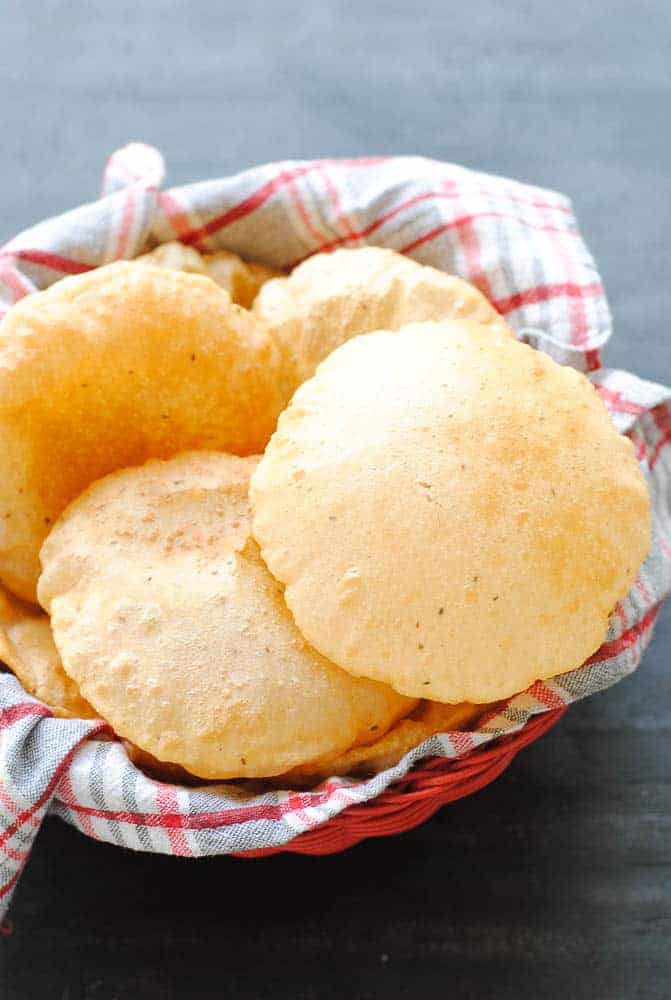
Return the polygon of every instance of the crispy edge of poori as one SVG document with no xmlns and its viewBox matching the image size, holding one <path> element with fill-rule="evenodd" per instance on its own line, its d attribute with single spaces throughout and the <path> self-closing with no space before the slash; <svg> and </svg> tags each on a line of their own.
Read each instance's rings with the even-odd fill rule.
<svg viewBox="0 0 671 1000">
<path fill-rule="evenodd" d="M 65 672 L 53 639 L 49 617 L 0 588 L 0 659 L 15 675 L 28 693 L 42 702 L 58 717 L 87 719 L 100 717 L 98 713 L 82 696 L 75 682 Z"/>
</svg>

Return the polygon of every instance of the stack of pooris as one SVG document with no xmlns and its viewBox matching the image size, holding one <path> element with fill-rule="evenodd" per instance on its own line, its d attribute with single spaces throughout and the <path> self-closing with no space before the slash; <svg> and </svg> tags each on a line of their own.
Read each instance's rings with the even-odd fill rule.
<svg viewBox="0 0 671 1000">
<path fill-rule="evenodd" d="M 122 262 L 60 281 L 46 291 L 22 299 L 0 324 L 0 580 L 19 597 L 35 601 L 39 547 L 56 517 L 90 482 L 112 471 L 155 457 L 167 457 L 190 448 L 215 448 L 244 455 L 262 451 L 287 400 L 280 390 L 280 354 L 268 331 L 245 310 L 232 304 L 229 295 L 207 277 Z"/>
<path fill-rule="evenodd" d="M 391 765 L 434 733 L 469 728 L 488 708 L 533 683 L 576 668 L 603 642 L 614 605 L 628 592 L 650 544 L 650 500 L 630 442 L 616 432 L 598 396 L 584 376 L 517 342 L 508 326 L 482 294 L 463 280 L 373 246 L 315 255 L 286 276 L 223 251 L 208 255 L 172 242 L 145 255 L 64 280 L 16 305 L 0 325 L 0 582 L 0 659 L 58 716 L 105 719 L 138 765 L 169 781 L 265 779 L 287 786 L 309 786 L 332 774 L 369 774 Z"/>
</svg>

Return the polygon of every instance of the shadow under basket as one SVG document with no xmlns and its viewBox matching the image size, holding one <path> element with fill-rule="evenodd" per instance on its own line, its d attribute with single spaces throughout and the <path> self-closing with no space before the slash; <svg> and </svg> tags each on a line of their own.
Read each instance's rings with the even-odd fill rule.
<svg viewBox="0 0 671 1000">
<path fill-rule="evenodd" d="M 390 836 L 413 829 L 427 820 L 443 806 L 475 793 L 492 782 L 506 770 L 520 751 L 540 738 L 559 721 L 567 709 L 563 708 L 543 713 L 530 720 L 523 729 L 461 759 L 433 758 L 422 762 L 378 797 L 366 803 L 350 807 L 320 827 L 304 832 L 287 845 L 235 853 L 235 857 L 248 858 L 266 857 L 284 852 L 309 855 L 323 855 L 339 853 L 368 838 Z"/>
</svg>

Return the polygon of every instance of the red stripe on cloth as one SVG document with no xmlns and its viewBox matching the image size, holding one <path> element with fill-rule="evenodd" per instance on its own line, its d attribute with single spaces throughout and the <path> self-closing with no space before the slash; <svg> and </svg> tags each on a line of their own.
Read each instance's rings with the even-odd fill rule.
<svg viewBox="0 0 671 1000">
<path fill-rule="evenodd" d="M 29 289 L 24 283 L 21 275 L 12 265 L 9 261 L 4 261 L 0 267 L 0 279 L 9 289 L 12 295 L 13 302 L 17 302 L 28 294 Z"/>
<path fill-rule="evenodd" d="M 129 186 L 126 190 L 117 240 L 117 244 L 115 257 L 118 259 L 124 258 L 128 244 L 129 238 L 135 215 L 135 192 L 133 186 Z"/>
<path fill-rule="evenodd" d="M 176 196 L 172 193 L 159 191 L 157 195 L 158 204 L 163 210 L 171 225 L 176 236 L 181 239 L 193 227 L 187 213 L 180 204 Z"/>
<path fill-rule="evenodd" d="M 646 632 L 653 626 L 659 613 L 661 604 L 655 604 L 646 614 L 643 619 L 617 638 L 609 642 L 604 643 L 589 659 L 585 661 L 585 666 L 601 663 L 618 655 L 630 647 Z"/>
<path fill-rule="evenodd" d="M 656 425 L 659 430 L 664 431 L 671 428 L 671 404 L 667 403 L 663 403 L 653 408 L 650 412 Z"/>
<path fill-rule="evenodd" d="M 291 199 L 304 225 L 306 230 L 316 242 L 324 241 L 324 233 L 317 229 L 313 224 L 308 211 L 307 205 L 296 184 L 295 180 L 291 179 L 288 183 L 288 186 Z"/>
<path fill-rule="evenodd" d="M 4 885 L 0 887 L 0 899 L 7 895 L 16 885 L 21 874 L 22 869 L 19 869 L 8 882 Z"/>
<path fill-rule="evenodd" d="M 602 366 L 601 356 L 599 350 L 595 348 L 585 352 L 585 359 L 588 372 L 594 371 L 600 369 Z"/>
<path fill-rule="evenodd" d="M 671 406 L 668 404 L 662 404 L 649 411 L 657 428 L 660 432 L 660 436 L 656 442 L 651 454 L 649 461 L 650 468 L 654 468 L 664 447 L 671 441 Z"/>
<path fill-rule="evenodd" d="M 252 213 L 262 205 L 287 182 L 284 174 L 270 180 L 255 192 L 239 203 L 201 227 L 182 234 L 181 241 L 188 245 L 197 243 L 204 238 L 215 233 Z"/>
<path fill-rule="evenodd" d="M 353 240 L 364 239 L 405 210 L 429 200 L 453 200 L 465 197 L 464 193 L 458 190 L 431 191 L 413 196 L 403 201 L 377 218 L 365 227 L 352 231 L 350 235 L 331 240 L 321 245 L 315 252 L 328 252 L 343 244 Z M 464 220 L 472 219 L 495 218 L 509 220 L 530 229 L 546 232 L 562 232 L 577 238 L 577 234 L 570 230 L 551 225 L 542 225 L 523 219 L 512 213 L 491 210 L 473 213 L 469 216 L 463 216 Z M 445 223 L 448 228 L 455 223 Z"/>
<path fill-rule="evenodd" d="M 300 822 L 301 822 L 308 828 L 314 827 L 318 820 L 310 815 L 307 810 L 303 807 L 300 795 L 295 793 L 288 795 L 288 812 Z"/>
<path fill-rule="evenodd" d="M 355 232 L 343 210 L 339 192 L 326 166 L 322 165 L 319 170 L 336 213 L 337 221 L 347 234 L 343 239 L 356 239 Z"/>
<path fill-rule="evenodd" d="M 651 469 L 655 467 L 660 457 L 662 451 L 667 445 L 671 444 L 671 429 L 661 435 L 661 436 L 657 441 L 649 460 L 649 465 Z"/>
<path fill-rule="evenodd" d="M 310 167 L 298 168 L 292 171 L 283 171 L 271 179 L 250 195 L 224 213 L 197 229 L 193 230 L 182 235 L 181 240 L 187 244 L 196 243 L 200 240 L 215 233 L 252 213 L 260 207 L 274 194 L 296 179 L 303 176 L 317 167 Z"/>
<path fill-rule="evenodd" d="M 553 691 L 542 681 L 536 681 L 526 692 L 547 707 L 551 709 L 566 708 L 566 703 L 563 698 Z"/>
<path fill-rule="evenodd" d="M 62 760 L 41 796 L 28 808 L 19 814 L 14 822 L 0 834 L 0 847 L 10 839 L 18 829 L 33 817 L 44 804 L 49 800 L 80 745 L 85 740 L 101 732 L 109 731 L 109 727 L 104 722 L 96 727 L 92 728 L 69 752 Z"/>
<path fill-rule="evenodd" d="M 196 243 L 200 240 L 215 233 L 252 213 L 260 207 L 275 193 L 292 182 L 327 165 L 358 167 L 365 167 L 386 161 L 389 157 L 373 157 L 350 160 L 325 159 L 315 161 L 296 168 L 281 171 L 240 202 L 202 226 L 181 235 L 181 241 L 190 244 Z"/>
<path fill-rule="evenodd" d="M 623 633 L 627 629 L 628 625 L 625 609 L 622 602 L 618 602 L 615 608 L 615 612 L 620 622 L 620 625 Z"/>
<path fill-rule="evenodd" d="M 179 802 L 176 789 L 166 784 L 159 784 L 156 796 L 157 806 L 162 814 L 179 815 Z M 165 827 L 172 850 L 176 855 L 190 858 L 193 854 L 187 838 L 180 828 L 171 825 Z"/>
<path fill-rule="evenodd" d="M 36 703 L 28 702 L 24 702 L 19 704 L 11 706 L 0 711 L 0 728 L 7 727 L 24 718 L 32 716 L 35 717 L 51 717 L 52 713 L 44 706 Z"/>
<path fill-rule="evenodd" d="M 512 220 L 525 227 L 541 231 L 560 232 L 575 236 L 570 230 L 562 230 L 553 226 L 536 224 L 507 213 L 492 211 L 484 211 L 482 212 L 472 213 L 456 218 L 437 227 L 403 247 L 399 252 L 407 254 L 426 243 L 453 229 L 459 229 L 469 226 L 477 220 L 487 218 L 499 218 Z M 433 197 L 453 197 L 445 193 Z"/>
<path fill-rule="evenodd" d="M 329 252 L 346 243 L 366 238 L 374 232 L 403 211 L 412 206 L 429 199 L 455 197 L 443 192 L 430 192 L 414 196 L 401 203 L 388 211 L 365 227 L 356 231 L 352 231 L 349 235 L 337 238 L 324 243 L 311 253 Z M 291 266 L 295 266 L 307 258 L 303 256 Z"/>
<path fill-rule="evenodd" d="M 63 257 L 49 252 L 36 249 L 15 249 L 13 250 L 0 250 L 0 257 L 13 257 L 50 268 L 65 274 L 80 274 L 94 269 L 95 265 L 90 265 Z"/>
<path fill-rule="evenodd" d="M 597 391 L 607 405 L 609 409 L 619 412 L 640 415 L 646 411 L 646 407 L 634 401 L 628 400 L 623 397 L 621 392 L 612 390 L 604 385 L 596 385 Z"/>
<path fill-rule="evenodd" d="M 468 732 L 454 732 L 449 734 L 450 741 L 456 751 L 457 755 L 461 756 L 466 753 L 474 749 L 474 738 L 472 733 Z"/>
<path fill-rule="evenodd" d="M 5 856 L 12 861 L 16 862 L 18 864 L 23 865 L 28 857 L 29 850 L 18 850 L 13 848 L 6 842 L 0 849 Z"/>
<path fill-rule="evenodd" d="M 190 814 L 182 814 L 178 812 L 152 813 L 140 813 L 124 811 L 110 811 L 82 805 L 74 802 L 66 803 L 67 807 L 77 813 L 134 825 L 138 824 L 169 829 L 199 829 L 229 826 L 260 820 L 280 820 L 287 814 L 295 811 L 297 807 L 301 809 L 323 805 L 328 799 L 328 795 L 324 792 L 294 794 L 286 801 L 276 805 L 243 806 L 234 809 Z"/>
<path fill-rule="evenodd" d="M 58 791 L 59 797 L 64 801 L 71 802 L 75 801 L 75 795 L 70 776 L 67 770 L 63 774 Z M 95 828 L 89 816 L 82 816 L 77 819 L 83 833 L 85 833 L 90 837 L 96 839 Z"/>
<path fill-rule="evenodd" d="M 626 433 L 627 434 L 635 448 L 635 452 L 637 461 L 642 462 L 645 460 L 647 449 L 647 444 L 640 434 L 634 428 Z"/>
<path fill-rule="evenodd" d="M 568 296 L 568 311 L 571 342 L 577 346 L 584 346 L 587 340 L 588 332 L 588 324 L 584 298 L 580 296 Z M 567 250 L 564 240 L 565 235 L 561 230 L 557 232 L 552 245 L 562 263 L 570 285 L 580 285 L 580 272 L 576 264 L 572 248 Z"/>
<path fill-rule="evenodd" d="M 492 303 L 498 311 L 505 315 L 525 306 L 542 302 L 561 296 L 576 297 L 589 297 L 603 294 L 603 287 L 599 282 L 587 285 L 578 285 L 570 283 L 562 283 L 537 286 L 516 294 L 506 299 L 497 300 Z"/>
<path fill-rule="evenodd" d="M 482 267 L 482 249 L 476 226 L 477 219 L 482 218 L 483 214 L 473 214 L 468 222 L 459 225 L 456 230 L 460 239 L 469 279 L 490 301 L 494 296 L 487 276 Z"/>
<path fill-rule="evenodd" d="M 9 795 L 5 791 L 1 783 L 0 785 L 0 804 L 4 805 L 8 812 L 15 816 L 19 814 L 20 810 L 18 803 L 11 799 Z M 31 825 L 39 828 L 40 821 L 34 817 L 27 821 Z"/>
</svg>

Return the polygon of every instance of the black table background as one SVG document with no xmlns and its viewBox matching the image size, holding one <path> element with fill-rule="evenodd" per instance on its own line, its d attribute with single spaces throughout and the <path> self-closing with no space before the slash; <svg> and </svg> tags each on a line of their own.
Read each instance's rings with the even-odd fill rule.
<svg viewBox="0 0 671 1000">
<path fill-rule="evenodd" d="M 669 137 L 671 14 L 665 0 L 518 2 L 365 2 L 88 2 L 0 0 L 0 240 L 37 220 L 95 196 L 106 154 L 133 138 L 154 142 L 166 156 L 172 184 L 222 174 L 271 159 L 418 152 L 570 193 L 610 295 L 617 330 L 605 361 L 671 383 L 669 335 L 671 194 Z M 56 821 L 47 822 L 14 900 L 14 935 L 0 939 L 0 995 L 7 1000 L 30 998 L 301 997 L 616 998 L 667 998 L 671 991 L 671 770 L 668 758 L 671 615 L 667 609 L 637 676 L 575 708 L 551 734 L 524 753 L 494 786 L 446 809 L 422 828 L 392 840 L 367 843 L 341 856 L 314 860 L 286 856 L 260 861 L 221 859 L 191 861 L 136 855 L 90 841 Z"/>
</svg>

